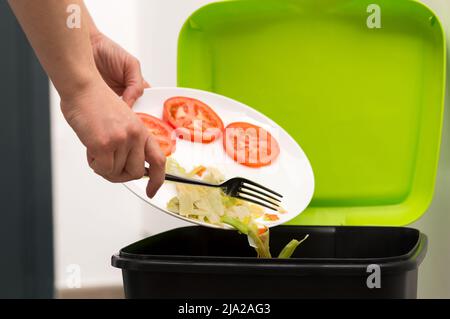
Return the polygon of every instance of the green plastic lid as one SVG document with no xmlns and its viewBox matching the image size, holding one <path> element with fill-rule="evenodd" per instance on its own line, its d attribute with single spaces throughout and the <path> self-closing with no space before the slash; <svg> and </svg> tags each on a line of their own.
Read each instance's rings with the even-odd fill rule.
<svg viewBox="0 0 450 319">
<path fill-rule="evenodd" d="M 358 0 L 238 0 L 213 3 L 202 7 L 189 18 L 180 33 L 178 59 L 178 85 L 211 91 L 236 99 L 266 114 L 287 130 L 299 143 L 309 158 L 314 170 L 316 187 L 315 194 L 309 208 L 289 224 L 342 225 L 406 225 L 418 219 L 427 209 L 432 199 L 439 152 L 445 88 L 445 36 L 439 20 L 431 10 L 421 3 L 410 0 L 378 0 L 374 8 L 373 1 Z"/>
</svg>

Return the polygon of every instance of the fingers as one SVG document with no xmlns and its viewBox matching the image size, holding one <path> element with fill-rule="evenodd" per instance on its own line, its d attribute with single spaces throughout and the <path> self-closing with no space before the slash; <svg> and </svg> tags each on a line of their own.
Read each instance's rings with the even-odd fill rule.
<svg viewBox="0 0 450 319">
<path fill-rule="evenodd" d="M 86 153 L 88 164 L 91 168 L 91 164 L 94 160 L 94 157 L 90 154 L 89 150 L 86 150 Z"/>
<path fill-rule="evenodd" d="M 148 132 L 139 121 L 128 125 L 127 130 L 119 130 L 111 134 L 109 145 L 107 149 L 111 151 L 105 152 L 105 148 L 101 146 L 93 147 L 87 151 L 87 159 L 90 167 L 99 175 L 111 182 L 117 183 L 128 182 L 128 181 L 141 178 L 144 174 L 145 158 L 145 144 L 148 137 Z"/>
<path fill-rule="evenodd" d="M 125 89 L 122 96 L 123 100 L 131 107 L 133 106 L 135 102 L 143 93 L 144 88 L 146 88 L 142 74 L 140 64 L 138 60 L 134 58 L 128 60 L 126 64 L 124 74 L 124 83 Z"/>
<path fill-rule="evenodd" d="M 145 148 L 145 159 L 149 164 L 149 181 L 147 186 L 146 191 L 148 197 L 153 198 L 156 193 L 163 183 L 165 178 L 165 166 L 166 158 L 155 139 L 149 136 L 146 143 Z"/>
<path fill-rule="evenodd" d="M 113 170 L 110 179 L 115 181 L 116 182 L 123 182 L 128 179 L 127 176 L 125 168 L 127 163 L 128 156 L 130 151 L 130 146 L 125 143 L 124 143 L 118 147 L 114 154 L 114 161 Z"/>
<path fill-rule="evenodd" d="M 137 147 L 132 148 L 128 155 L 128 157 L 126 165 L 125 170 L 130 179 L 139 179 L 144 176 L 145 169 L 144 171 L 145 161 L 145 143 L 146 139 L 143 139 L 143 142 L 135 146 Z"/>
<path fill-rule="evenodd" d="M 103 176 L 108 176 L 112 174 L 114 167 L 114 152 L 110 151 L 106 151 L 102 152 L 97 153 L 99 154 L 94 154 L 92 155 L 88 153 L 88 162 L 89 166 L 93 169 L 96 174 Z"/>
</svg>

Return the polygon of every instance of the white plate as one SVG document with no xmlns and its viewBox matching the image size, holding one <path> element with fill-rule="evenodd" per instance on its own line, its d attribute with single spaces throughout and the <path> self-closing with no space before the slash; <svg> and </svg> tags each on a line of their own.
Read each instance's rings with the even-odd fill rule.
<svg viewBox="0 0 450 319">
<path fill-rule="evenodd" d="M 194 143 L 177 139 L 176 151 L 171 155 L 181 166 L 190 169 L 198 165 L 211 166 L 218 168 L 224 174 L 226 179 L 234 177 L 244 177 L 274 190 L 283 195 L 282 206 L 287 212 L 279 215 L 279 221 L 265 221 L 261 218 L 260 223 L 270 227 L 285 223 L 300 214 L 308 205 L 313 195 L 314 189 L 314 178 L 312 168 L 305 154 L 292 137 L 273 121 L 252 108 L 234 100 L 214 93 L 193 89 L 169 87 L 171 88 L 153 88 L 145 90 L 144 95 L 135 103 L 134 111 L 146 113 L 162 119 L 163 103 L 169 98 L 176 96 L 184 96 L 199 99 L 211 107 L 221 117 L 225 126 L 232 122 L 241 121 L 252 123 L 264 128 L 272 134 L 280 145 L 280 153 L 277 159 L 269 166 L 258 168 L 251 168 L 238 164 L 224 153 L 221 139 L 209 144 Z M 142 179 L 125 183 L 126 187 L 149 204 L 163 212 L 192 223 L 210 227 L 221 228 L 214 225 L 183 217 L 166 209 L 167 202 L 176 195 L 175 186 L 171 183 L 165 183 L 152 200 L 146 196 L 146 190 L 147 178 Z M 264 209 L 268 213 L 272 214 L 276 212 L 269 209 Z M 222 228 L 230 229 L 226 224 Z"/>
</svg>

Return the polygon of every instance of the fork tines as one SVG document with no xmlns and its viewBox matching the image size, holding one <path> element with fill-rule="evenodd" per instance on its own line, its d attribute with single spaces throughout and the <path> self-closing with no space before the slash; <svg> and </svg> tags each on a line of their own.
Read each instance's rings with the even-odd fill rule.
<svg viewBox="0 0 450 319">
<path fill-rule="evenodd" d="M 236 197 L 263 206 L 272 210 L 278 211 L 280 207 L 281 198 L 284 196 L 268 188 L 254 182 L 246 179 L 242 179 L 238 192 Z"/>
</svg>

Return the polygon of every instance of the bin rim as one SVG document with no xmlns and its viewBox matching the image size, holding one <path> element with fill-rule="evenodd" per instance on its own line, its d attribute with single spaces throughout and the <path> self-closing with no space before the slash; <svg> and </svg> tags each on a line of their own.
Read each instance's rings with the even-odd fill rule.
<svg viewBox="0 0 450 319">
<path fill-rule="evenodd" d="M 367 258 L 292 258 L 288 259 L 248 257 L 202 256 L 135 254 L 124 252 L 130 245 L 121 249 L 118 253 L 113 255 L 111 261 L 112 266 L 123 269 L 141 271 L 178 272 L 190 272 L 196 273 L 201 272 L 214 273 L 218 272 L 237 273 L 250 271 L 276 274 L 285 273 L 296 275 L 307 275 L 313 273 L 336 275 L 335 273 L 360 275 L 362 271 L 367 272 L 368 265 L 379 265 L 383 273 L 396 273 L 416 269 L 422 262 L 426 254 L 428 241 L 427 236 L 416 229 L 408 227 L 362 226 L 313 226 L 319 228 L 368 228 L 373 229 L 390 228 L 408 229 L 418 232 L 418 239 L 414 246 L 406 253 L 398 256 Z M 286 225 L 277 227 L 290 228 L 308 228 L 312 226 L 292 226 Z M 196 226 L 187 226 L 176 229 L 191 228 L 196 228 Z M 146 238 L 136 243 L 146 240 Z"/>
</svg>

